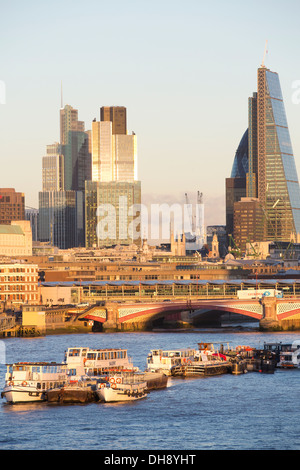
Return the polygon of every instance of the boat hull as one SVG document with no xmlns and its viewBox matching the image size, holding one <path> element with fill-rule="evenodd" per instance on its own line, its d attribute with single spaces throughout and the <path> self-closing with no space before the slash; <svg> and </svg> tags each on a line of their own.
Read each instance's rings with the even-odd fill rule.
<svg viewBox="0 0 300 470">
<path fill-rule="evenodd" d="M 2 398 L 3 398 L 9 403 L 16 404 L 16 403 L 39 402 L 45 401 L 44 391 L 37 390 L 35 387 L 13 386 L 9 386 L 4 388 L 1 394 Z"/>
<path fill-rule="evenodd" d="M 126 402 L 139 400 L 143 398 L 146 398 L 147 394 L 145 392 L 141 392 L 137 393 L 127 394 L 125 390 L 115 390 L 111 388 L 102 388 L 104 389 L 99 389 L 97 392 L 98 397 L 100 401 L 109 402 Z"/>
<path fill-rule="evenodd" d="M 177 376 L 190 377 L 205 376 L 209 376 L 220 375 L 225 374 L 229 372 L 229 363 L 221 364 L 217 364 L 211 365 L 207 364 L 191 363 L 192 364 L 178 366 L 172 369 L 172 376 L 176 377 Z"/>
</svg>

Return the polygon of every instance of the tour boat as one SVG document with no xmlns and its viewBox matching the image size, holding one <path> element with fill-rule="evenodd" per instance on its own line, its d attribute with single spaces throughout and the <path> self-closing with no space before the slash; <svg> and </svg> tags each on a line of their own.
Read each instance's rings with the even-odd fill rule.
<svg viewBox="0 0 300 470">
<path fill-rule="evenodd" d="M 300 368 L 300 342 L 299 340 L 289 344 L 281 344 L 280 358 L 277 367 L 282 368 Z"/>
<path fill-rule="evenodd" d="M 147 382 L 143 380 L 144 375 L 141 373 L 140 380 L 137 373 L 124 372 L 122 373 L 116 374 L 109 377 L 108 380 L 99 383 L 96 392 L 100 401 L 109 402 L 116 402 L 133 401 L 141 399 L 146 398 L 147 394 Z"/>
<path fill-rule="evenodd" d="M 97 377 L 115 370 L 138 370 L 138 368 L 134 367 L 132 361 L 128 356 L 126 349 L 119 348 L 113 349 L 92 349 L 85 347 L 77 347 L 75 348 L 68 348 L 65 354 L 65 359 L 70 377 L 70 382 L 75 382 L 86 376 L 91 377 Z"/>
<path fill-rule="evenodd" d="M 174 366 L 178 366 L 182 364 L 186 361 L 193 359 L 197 351 L 196 349 L 187 348 L 185 349 L 178 349 L 168 350 L 156 349 L 152 350 L 148 355 L 147 360 L 147 371 L 152 372 L 162 372 L 168 376 L 172 376 L 171 372 Z"/>
<path fill-rule="evenodd" d="M 50 389 L 63 386 L 67 383 L 68 377 L 66 364 L 62 364 L 53 362 L 19 362 L 12 364 L 7 364 L 7 371 L 5 377 L 5 385 L 1 395 L 8 403 L 19 403 L 45 401 L 45 393 Z"/>
</svg>

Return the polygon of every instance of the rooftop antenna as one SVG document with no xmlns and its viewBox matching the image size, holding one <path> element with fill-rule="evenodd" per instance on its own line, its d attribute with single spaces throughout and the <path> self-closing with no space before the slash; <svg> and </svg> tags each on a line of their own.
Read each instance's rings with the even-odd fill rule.
<svg viewBox="0 0 300 470">
<path fill-rule="evenodd" d="M 264 61 L 265 62 L 266 55 L 268 52 L 267 48 L 268 40 L 266 40 L 264 53 L 263 58 L 263 60 L 261 66 L 264 67 L 265 67 Z"/>
</svg>

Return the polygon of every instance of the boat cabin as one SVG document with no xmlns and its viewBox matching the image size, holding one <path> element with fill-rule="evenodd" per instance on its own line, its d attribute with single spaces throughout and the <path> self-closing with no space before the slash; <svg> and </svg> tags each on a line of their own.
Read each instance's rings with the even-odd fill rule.
<svg viewBox="0 0 300 470">
<path fill-rule="evenodd" d="M 69 348 L 65 353 L 65 359 L 69 372 L 70 376 L 82 376 L 86 375 L 91 376 L 100 376 L 111 370 L 133 369 L 132 359 L 128 357 L 127 350 L 119 348 L 115 349 L 95 349 L 76 347 L 78 348 Z"/>
<path fill-rule="evenodd" d="M 31 363 L 25 362 L 18 362 L 20 363 L 7 364 L 7 370 L 5 378 L 6 384 L 13 385 L 20 385 L 24 386 L 30 384 L 35 384 L 37 390 L 46 390 L 60 386 L 64 386 L 67 380 L 67 365 L 53 362 L 48 363 L 42 362 L 35 362 Z"/>
</svg>

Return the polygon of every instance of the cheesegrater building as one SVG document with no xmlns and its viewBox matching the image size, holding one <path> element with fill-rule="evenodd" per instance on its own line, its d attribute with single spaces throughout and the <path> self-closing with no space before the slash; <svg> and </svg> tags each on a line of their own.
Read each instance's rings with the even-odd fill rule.
<svg viewBox="0 0 300 470">
<path fill-rule="evenodd" d="M 283 242 L 298 241 L 300 232 L 300 193 L 297 173 L 278 74 L 271 71 L 263 65 L 258 69 L 257 78 L 257 90 L 248 101 L 248 128 L 243 137 L 235 156 L 231 177 L 226 180 L 226 215 L 227 235 L 232 234 L 237 245 L 244 251 L 247 242 L 270 241 Z"/>
</svg>

